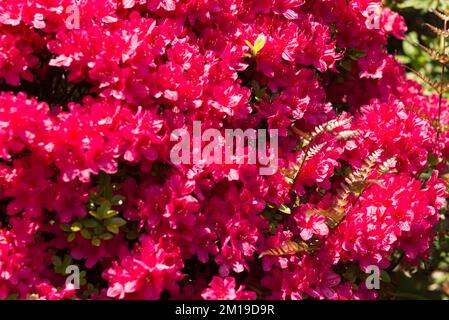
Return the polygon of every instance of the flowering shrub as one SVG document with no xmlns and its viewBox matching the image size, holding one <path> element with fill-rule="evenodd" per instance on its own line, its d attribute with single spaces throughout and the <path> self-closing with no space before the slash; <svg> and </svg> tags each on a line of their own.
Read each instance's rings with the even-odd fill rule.
<svg viewBox="0 0 449 320">
<path fill-rule="evenodd" d="M 397 264 L 406 269 L 427 258 L 441 208 L 445 207 L 446 183 L 439 177 L 448 170 L 441 159 L 448 158 L 447 135 L 439 135 L 429 119 L 437 113 L 434 97 L 423 96 L 421 86 L 406 79 L 404 69 L 385 49 L 388 36 L 403 39 L 406 27 L 402 17 L 387 8 L 380 11 L 380 29 L 372 29 L 366 24 L 369 0 L 211 1 L 186 0 L 142 1 L 51 0 L 47 1 L 3 0 L 0 7 L 0 298 L 37 299 L 375 299 L 388 293 L 366 287 L 366 271 L 373 265 L 381 269 L 384 282 Z M 271 176 L 258 175 L 258 164 L 173 163 L 170 158 L 171 134 L 176 129 L 192 130 L 192 121 L 201 121 L 203 129 L 258 128 L 279 130 L 279 170 Z M 79 289 L 66 283 L 66 266 L 80 266 L 82 277 Z M 67 19 L 79 19 L 79 26 L 68 27 Z M 441 121 L 449 123 L 447 107 Z"/>
</svg>

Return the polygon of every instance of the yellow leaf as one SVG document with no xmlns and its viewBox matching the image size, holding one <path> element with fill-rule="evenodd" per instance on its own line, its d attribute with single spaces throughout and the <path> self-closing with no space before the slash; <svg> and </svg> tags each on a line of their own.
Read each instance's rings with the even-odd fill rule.
<svg viewBox="0 0 449 320">
<path fill-rule="evenodd" d="M 256 40 L 252 49 L 252 52 L 255 57 L 265 45 L 266 43 L 266 37 L 262 34 L 260 34 Z"/>
</svg>

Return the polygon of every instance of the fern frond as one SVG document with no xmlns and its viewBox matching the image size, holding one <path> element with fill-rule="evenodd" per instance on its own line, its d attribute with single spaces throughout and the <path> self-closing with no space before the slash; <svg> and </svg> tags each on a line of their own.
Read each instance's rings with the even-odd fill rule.
<svg viewBox="0 0 449 320">
<path fill-rule="evenodd" d="M 333 210 L 315 209 L 313 209 L 313 213 L 327 217 L 329 219 L 334 222 L 338 221 L 339 217 L 335 211 Z"/>
<path fill-rule="evenodd" d="M 397 156 L 396 155 L 392 157 L 383 162 L 377 169 L 377 171 L 379 174 L 380 175 L 384 175 L 388 173 L 395 167 L 396 163 Z"/>
<path fill-rule="evenodd" d="M 378 149 L 369 155 L 367 159 L 365 159 L 364 164 L 362 167 L 355 172 L 350 174 L 349 175 L 345 180 L 351 188 L 353 184 L 365 181 L 366 180 L 376 164 L 377 161 L 383 152 L 383 150 L 382 149 Z"/>
<path fill-rule="evenodd" d="M 325 142 L 314 146 L 310 148 L 305 159 L 305 161 L 308 161 L 321 151 L 323 148 L 327 143 L 328 142 Z"/>
<path fill-rule="evenodd" d="M 350 118 L 340 120 L 338 119 L 333 119 L 323 124 L 318 126 L 310 133 L 308 137 L 306 137 L 304 142 L 303 145 L 306 146 L 310 144 L 316 137 L 323 133 L 328 133 L 332 132 L 336 129 L 338 128 L 346 125 L 352 121 L 352 117 L 348 117 Z"/>
<path fill-rule="evenodd" d="M 418 71 L 410 67 L 406 66 L 405 66 L 407 69 L 413 73 L 429 86 L 434 90 L 437 92 L 439 92 L 441 87 L 439 81 L 430 79 L 430 78 Z"/>
<path fill-rule="evenodd" d="M 339 140 L 348 140 L 358 138 L 356 137 L 360 136 L 361 132 L 360 130 L 345 130 L 340 132 L 336 135 L 336 139 Z"/>
<path fill-rule="evenodd" d="M 449 32 L 448 30 L 444 30 L 427 23 L 423 24 L 427 27 L 438 36 L 447 38 L 448 36 L 449 38 Z"/>
<path fill-rule="evenodd" d="M 309 247 L 308 246 L 305 242 L 300 241 L 300 242 L 293 241 L 291 240 L 287 240 L 284 244 L 278 247 L 269 249 L 263 252 L 259 255 L 259 259 L 265 256 L 280 256 L 297 254 L 298 253 L 307 251 Z"/>
<path fill-rule="evenodd" d="M 430 11 L 442 20 L 445 21 L 449 21 L 449 13 L 447 12 L 443 12 L 439 10 L 432 10 Z"/>
<path fill-rule="evenodd" d="M 449 56 L 443 52 L 440 52 L 434 49 L 428 47 L 419 43 L 414 45 L 420 48 L 429 55 L 432 59 L 437 61 L 444 65 L 446 65 L 449 61 Z"/>
<path fill-rule="evenodd" d="M 353 194 L 360 196 L 363 192 L 366 186 L 368 177 L 372 172 L 383 151 L 381 148 L 372 153 L 365 159 L 364 164 L 361 168 L 354 172 L 349 174 L 345 179 L 345 183 L 342 183 L 340 188 L 337 190 L 337 194 L 334 198 L 333 203 L 331 206 L 333 213 L 325 212 L 325 216 L 329 217 L 335 224 L 339 224 L 345 216 L 349 202 L 349 196 Z M 389 162 L 384 165 L 389 165 Z"/>
</svg>

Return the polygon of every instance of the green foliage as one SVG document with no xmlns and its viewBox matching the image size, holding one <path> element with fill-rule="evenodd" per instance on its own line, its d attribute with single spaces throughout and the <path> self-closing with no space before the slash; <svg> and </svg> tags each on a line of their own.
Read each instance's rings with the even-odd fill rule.
<svg viewBox="0 0 449 320">
<path fill-rule="evenodd" d="M 395 6 L 400 9 L 409 9 L 409 8 L 421 11 L 422 12 L 427 12 L 430 10 L 439 8 L 440 9 L 449 9 L 449 6 L 448 1 L 444 0 L 401 0 L 390 0 L 386 2 L 391 6 Z"/>
<path fill-rule="evenodd" d="M 448 20 L 449 0 L 390 0 L 385 3 L 406 18 L 409 27 L 409 31 L 404 42 L 397 44 L 393 49 L 397 54 L 396 58 L 408 67 L 408 76 L 423 85 L 427 94 L 437 94 L 448 99 L 447 75 L 447 55 L 448 34 L 443 21 Z M 413 271 L 407 271 L 402 262 L 403 253 L 396 257 L 396 262 L 392 264 L 390 275 L 392 290 L 384 293 L 384 297 L 390 299 L 440 299 L 449 300 L 449 212 L 445 207 L 440 213 L 440 222 L 437 227 L 437 233 L 431 251 L 429 261 L 422 261 Z M 427 187 L 425 182 L 432 176 L 434 171 L 444 160 L 433 155 L 429 155 L 427 168 L 419 174 L 419 178 L 423 183 L 423 188 Z M 418 110 L 414 111 L 427 120 L 441 132 L 448 129 L 442 126 L 439 119 L 429 119 Z M 431 13 L 438 8 L 439 12 Z M 449 180 L 444 174 L 442 178 Z"/>
<path fill-rule="evenodd" d="M 126 233 L 128 239 L 133 239 L 137 236 L 137 231 L 127 225 L 127 221 L 119 216 L 120 212 L 118 210 L 123 204 L 125 200 L 124 197 L 116 193 L 119 188 L 119 185 L 111 182 L 111 177 L 102 172 L 100 173 L 98 186 L 96 191 L 91 194 L 87 207 L 89 215 L 81 219 L 77 219 L 70 223 L 61 225 L 61 229 L 68 234 L 66 239 L 70 242 L 74 240 L 78 234 L 85 239 L 90 240 L 93 246 L 100 246 L 102 241 L 106 241 L 114 238 L 114 236 L 122 231 Z"/>
<path fill-rule="evenodd" d="M 74 263 L 72 259 L 69 255 L 65 255 L 62 260 L 59 256 L 55 255 L 51 258 L 53 263 L 55 273 L 63 276 L 67 276 L 68 275 L 66 271 L 69 266 L 74 264 Z M 80 274 L 80 285 L 83 286 L 87 284 L 86 277 L 86 271 L 81 271 Z"/>
</svg>

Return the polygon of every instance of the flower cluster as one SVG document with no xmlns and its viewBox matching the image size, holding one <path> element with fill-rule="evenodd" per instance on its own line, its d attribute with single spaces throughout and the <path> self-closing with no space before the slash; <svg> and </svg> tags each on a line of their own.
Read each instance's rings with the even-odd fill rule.
<svg viewBox="0 0 449 320">
<path fill-rule="evenodd" d="M 367 266 L 374 265 L 386 272 L 397 263 L 408 267 L 427 257 L 439 211 L 445 205 L 446 183 L 438 177 L 448 169 L 436 160 L 449 155 L 449 135 L 438 133 L 431 119 L 436 116 L 435 97 L 425 97 L 419 85 L 405 79 L 404 69 L 385 49 L 388 36 L 403 38 L 406 27 L 402 17 L 387 9 L 381 9 L 379 30 L 370 28 L 365 21 L 369 0 L 272 0 L 268 1 L 130 0 L 53 0 L 49 1 L 3 0 L 0 9 L 0 298 L 46 299 L 373 299 L 380 293 L 365 286 Z M 258 175 L 258 164 L 173 163 L 170 159 L 171 133 L 178 128 L 192 132 L 192 121 L 201 121 L 203 129 L 279 129 L 279 171 L 269 176 Z M 66 263 L 78 266 L 86 276 L 79 289 L 66 283 Z M 449 124 L 447 104 L 441 120 Z M 68 19 L 77 19 L 80 25 L 67 24 Z"/>
</svg>

